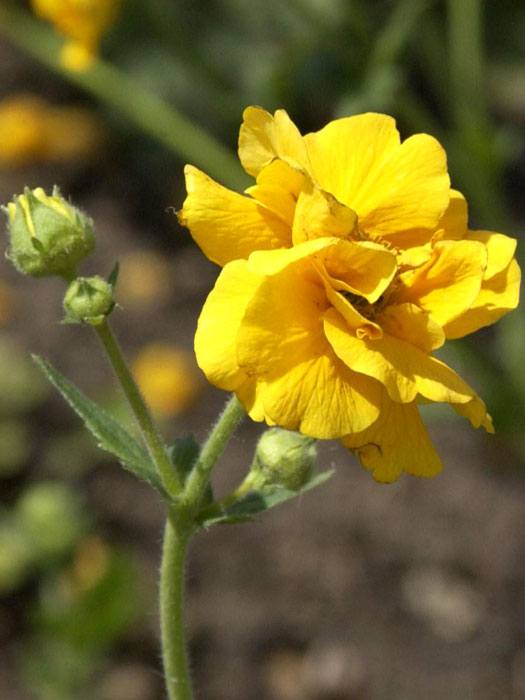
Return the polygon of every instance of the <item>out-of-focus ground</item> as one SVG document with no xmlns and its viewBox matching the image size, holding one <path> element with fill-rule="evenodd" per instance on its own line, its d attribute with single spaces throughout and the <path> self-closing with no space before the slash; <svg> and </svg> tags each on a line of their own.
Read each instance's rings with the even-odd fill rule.
<svg viewBox="0 0 525 700">
<path fill-rule="evenodd" d="M 499 381 L 503 398 L 495 421 L 504 427 L 493 437 L 472 430 L 464 420 L 443 414 L 431 417 L 430 429 L 446 470 L 432 482 L 405 478 L 390 486 L 377 485 L 350 454 L 333 442 L 320 445 L 319 466 L 337 468 L 336 476 L 324 486 L 245 525 L 214 527 L 194 540 L 188 574 L 188 627 L 198 699 L 220 700 L 518 700 L 525 697 L 525 490 L 522 437 L 523 406 L 507 398 L 509 377 L 496 365 L 493 376 L 479 375 L 468 356 L 461 367 L 476 387 L 493 397 Z M 8 583 L 15 562 L 14 530 L 0 530 L 0 583 L 8 581 L 0 595 L 0 698 L 7 700 L 159 700 L 164 697 L 159 656 L 156 590 L 164 512 L 159 499 L 78 435 L 79 423 L 59 398 L 51 394 L 20 414 L 29 450 L 18 466 L 0 480 L 0 514 L 7 523 L 32 484 L 62 482 L 83 501 L 72 521 L 58 521 L 58 535 L 78 527 L 78 538 Z M 99 110 L 107 132 L 106 145 L 92 162 L 0 169 L 0 202 L 6 202 L 26 184 L 48 187 L 56 183 L 97 221 L 97 252 L 82 271 L 109 275 L 114 261 L 139 248 L 156 252 L 165 263 L 167 292 L 152 306 L 123 305 L 114 315 L 115 327 L 130 357 L 151 341 L 173 342 L 190 352 L 197 316 L 217 272 L 177 226 L 170 205 L 178 207 L 183 200 L 182 164 L 128 130 L 120 120 Z M 63 287 L 57 280 L 24 280 L 4 261 L 0 262 L 0 280 L 10 288 L 9 313 L 0 334 L 16 344 L 18 356 L 41 353 L 86 392 L 123 411 L 111 388 L 112 377 L 89 330 L 60 324 Z M 0 44 L 0 97 L 19 89 L 34 91 L 55 101 L 97 108 L 92 102 L 2 40 Z M 262 427 L 246 421 L 216 470 L 215 489 L 224 494 L 241 480 Z M 168 436 L 193 432 L 202 439 L 226 397 L 203 382 L 195 403 L 164 425 Z M 516 189 L 524 181 L 522 152 L 507 172 L 513 216 L 524 216 Z M 125 561 L 112 587 L 96 588 L 109 566 L 110 552 Z M 493 357 L 496 345 L 493 333 L 481 333 L 474 342 L 477 353 Z M 330 113 L 308 111 L 303 128 L 319 128 Z M 241 113 L 224 122 L 225 141 L 232 136 Z M 139 58 L 126 45 L 128 66 L 135 69 Z M 130 596 L 132 611 L 113 600 L 115 589 L 120 599 Z M 76 627 L 94 622 L 87 642 Z M 40 392 L 35 374 L 23 390 Z M 51 531 L 57 522 L 43 516 L 40 522 Z M 153 76 L 157 58 L 151 52 L 147 57 Z M 302 95 L 315 95 L 314 79 Z M 523 111 L 511 123 L 524 126 Z M 294 107 L 302 105 L 298 84 Z M 191 111 L 190 88 L 183 93 Z M 262 89 L 252 101 L 265 102 Z"/>
</svg>

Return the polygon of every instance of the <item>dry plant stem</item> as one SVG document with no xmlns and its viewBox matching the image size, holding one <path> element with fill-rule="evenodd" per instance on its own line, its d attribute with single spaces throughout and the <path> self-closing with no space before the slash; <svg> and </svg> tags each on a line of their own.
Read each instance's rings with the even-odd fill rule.
<svg viewBox="0 0 525 700">
<path fill-rule="evenodd" d="M 189 672 L 185 633 L 184 616 L 184 598 L 185 560 L 191 531 L 183 532 L 180 528 L 176 528 L 169 517 L 166 523 L 164 537 L 161 569 L 160 592 L 160 605 L 162 653 L 166 687 L 169 700 L 189 700 L 193 697 Z"/>
<path fill-rule="evenodd" d="M 102 324 L 93 327 L 102 343 L 119 382 L 124 392 L 142 433 L 143 439 L 154 463 L 167 493 L 171 496 L 177 495 L 181 489 L 181 485 L 168 455 L 162 438 L 151 416 L 147 406 L 130 371 L 119 345 L 109 325 L 108 320 L 104 320 Z"/>
</svg>

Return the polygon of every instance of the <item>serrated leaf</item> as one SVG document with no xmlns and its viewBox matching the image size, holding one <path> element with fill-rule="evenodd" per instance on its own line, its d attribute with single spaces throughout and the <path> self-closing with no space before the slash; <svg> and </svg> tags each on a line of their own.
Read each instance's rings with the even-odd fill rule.
<svg viewBox="0 0 525 700">
<path fill-rule="evenodd" d="M 33 359 L 54 386 L 73 409 L 82 419 L 86 427 L 95 437 L 100 448 L 114 455 L 126 469 L 147 482 L 163 495 L 165 495 L 164 489 L 158 476 L 155 467 L 146 451 L 121 424 L 85 395 L 73 384 L 41 357 L 33 355 Z"/>
<path fill-rule="evenodd" d="M 334 470 L 327 470 L 316 474 L 299 490 L 294 491 L 278 485 L 268 486 L 261 489 L 248 492 L 244 497 L 219 512 L 212 513 L 212 508 L 204 510 L 199 524 L 204 528 L 217 524 L 230 524 L 252 520 L 254 515 L 267 510 L 307 492 L 327 481 L 334 474 Z"/>
</svg>

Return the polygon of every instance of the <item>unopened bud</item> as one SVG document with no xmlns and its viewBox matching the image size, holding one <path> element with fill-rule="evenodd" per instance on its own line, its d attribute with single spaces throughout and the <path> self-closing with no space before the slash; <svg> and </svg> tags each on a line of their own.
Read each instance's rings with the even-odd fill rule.
<svg viewBox="0 0 525 700">
<path fill-rule="evenodd" d="M 289 431 L 279 428 L 271 428 L 264 433 L 258 443 L 252 468 L 252 476 L 254 485 L 281 485 L 291 490 L 298 490 L 307 483 L 311 476 L 316 456 L 315 440 L 296 432 Z"/>
<path fill-rule="evenodd" d="M 93 325 L 99 325 L 111 312 L 115 304 L 113 297 L 113 286 L 100 276 L 93 276 L 88 278 L 80 277 L 71 282 L 66 292 L 63 304 L 66 315 L 64 320 L 68 323 L 87 323 Z"/>
<path fill-rule="evenodd" d="M 54 275 L 68 277 L 74 275 L 78 264 L 94 249 L 95 243 L 92 220 L 66 201 L 55 186 L 52 195 L 47 195 L 42 188 L 31 189 L 26 188 L 23 195 L 17 196 L 5 208 L 8 219 L 8 231 L 10 242 L 7 256 L 21 273 L 36 277 L 50 276 Z"/>
</svg>

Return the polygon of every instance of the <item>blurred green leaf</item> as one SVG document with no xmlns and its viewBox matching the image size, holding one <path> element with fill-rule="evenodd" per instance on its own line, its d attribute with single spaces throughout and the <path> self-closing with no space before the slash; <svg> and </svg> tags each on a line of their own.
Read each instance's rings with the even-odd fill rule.
<svg viewBox="0 0 525 700">
<path fill-rule="evenodd" d="M 89 399 L 74 385 L 42 358 L 34 355 L 33 359 L 73 409 L 83 420 L 87 429 L 94 435 L 98 442 L 100 448 L 113 454 L 125 468 L 139 478 L 148 482 L 160 493 L 164 494 L 163 488 L 154 466 L 147 453 L 135 440 L 128 431 L 95 403 Z"/>
</svg>

